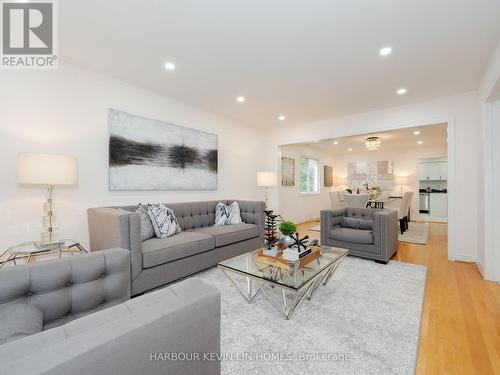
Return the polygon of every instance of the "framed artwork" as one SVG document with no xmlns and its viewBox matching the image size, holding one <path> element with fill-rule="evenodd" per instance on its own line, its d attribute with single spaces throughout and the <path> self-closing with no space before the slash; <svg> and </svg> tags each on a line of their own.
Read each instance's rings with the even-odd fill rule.
<svg viewBox="0 0 500 375">
<path fill-rule="evenodd" d="M 325 164 L 324 169 L 324 187 L 333 187 L 333 167 L 331 166 L 326 166 Z"/>
<path fill-rule="evenodd" d="M 281 173 L 282 179 L 282 186 L 292 187 L 295 186 L 295 159 L 286 157 L 282 157 L 281 159 L 282 169 Z"/>
<path fill-rule="evenodd" d="M 142 117 L 121 111 L 109 109 L 109 190 L 216 190 L 218 179 L 218 140 L 217 135 L 210 133 L 161 121 Z"/>
<path fill-rule="evenodd" d="M 375 161 L 371 162 L 350 162 L 347 164 L 348 176 L 348 186 L 353 187 L 361 187 L 364 182 L 370 182 L 379 186 L 385 190 L 389 190 L 393 189 L 394 183 L 393 181 L 394 177 L 394 163 L 391 161 Z"/>
</svg>

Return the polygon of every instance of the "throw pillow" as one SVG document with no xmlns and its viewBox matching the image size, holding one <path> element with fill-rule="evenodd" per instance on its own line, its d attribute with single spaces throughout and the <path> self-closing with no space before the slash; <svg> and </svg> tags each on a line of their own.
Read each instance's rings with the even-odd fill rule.
<svg viewBox="0 0 500 375">
<path fill-rule="evenodd" d="M 140 232 L 141 242 L 155 237 L 155 231 L 150 217 L 148 213 L 148 208 L 140 203 L 137 207 L 135 211 L 139 216 L 140 220 Z"/>
<path fill-rule="evenodd" d="M 238 224 L 242 223 L 239 204 L 235 201 L 229 205 L 227 205 L 221 202 L 217 202 L 216 209 L 215 222 L 214 226 L 220 226 Z"/>
<path fill-rule="evenodd" d="M 371 220 L 358 219 L 350 217 L 342 217 L 341 222 L 341 226 L 346 228 L 357 229 L 368 230 L 372 230 L 373 228 L 373 221 Z"/>
<path fill-rule="evenodd" d="M 162 204 L 156 205 L 148 205 L 148 213 L 152 223 L 157 238 L 166 238 L 171 236 L 181 231 L 173 210 L 167 207 Z"/>
<path fill-rule="evenodd" d="M 41 311 L 34 305 L 30 303 L 14 303 L 6 305 L 0 306 L 0 344 L 2 344 L 40 332 L 43 330 L 43 316 Z"/>
</svg>

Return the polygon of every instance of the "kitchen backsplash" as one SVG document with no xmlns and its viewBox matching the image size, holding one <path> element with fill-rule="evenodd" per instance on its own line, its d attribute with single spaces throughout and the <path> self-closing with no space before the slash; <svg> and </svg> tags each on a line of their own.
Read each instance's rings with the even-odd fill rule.
<svg viewBox="0 0 500 375">
<path fill-rule="evenodd" d="M 447 189 L 447 182 L 446 180 L 440 181 L 424 180 L 426 181 L 420 181 L 419 184 L 419 189 L 425 189 L 429 187 L 432 189 Z"/>
</svg>

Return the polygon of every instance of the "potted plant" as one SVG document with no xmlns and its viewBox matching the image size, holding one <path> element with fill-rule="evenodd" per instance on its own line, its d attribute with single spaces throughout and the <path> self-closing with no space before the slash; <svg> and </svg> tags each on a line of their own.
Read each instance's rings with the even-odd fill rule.
<svg viewBox="0 0 500 375">
<path fill-rule="evenodd" d="M 284 221 L 279 225 L 279 229 L 282 234 L 280 238 L 280 242 L 282 246 L 286 248 L 292 243 L 292 238 L 291 240 L 290 235 L 292 235 L 297 232 L 296 231 L 296 225 L 291 221 Z"/>
</svg>

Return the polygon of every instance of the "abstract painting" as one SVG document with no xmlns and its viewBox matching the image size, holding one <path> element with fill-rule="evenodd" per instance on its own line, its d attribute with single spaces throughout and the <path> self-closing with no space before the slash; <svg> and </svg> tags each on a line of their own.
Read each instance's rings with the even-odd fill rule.
<svg viewBox="0 0 500 375">
<path fill-rule="evenodd" d="M 215 134 L 143 117 L 116 110 L 109 109 L 109 190 L 216 190 L 218 178 L 218 140 Z"/>
<path fill-rule="evenodd" d="M 324 165 L 324 186 L 327 187 L 332 187 L 333 185 L 333 167 Z"/>
<path fill-rule="evenodd" d="M 394 186 L 394 163 L 391 161 L 372 161 L 370 162 L 350 162 L 347 164 L 348 174 L 348 185 L 352 188 L 362 188 L 364 183 L 367 182 L 380 186 L 384 190 L 392 190 Z"/>
<path fill-rule="evenodd" d="M 286 186 L 291 187 L 295 186 L 295 159 L 286 157 L 282 157 L 282 186 Z"/>
</svg>

